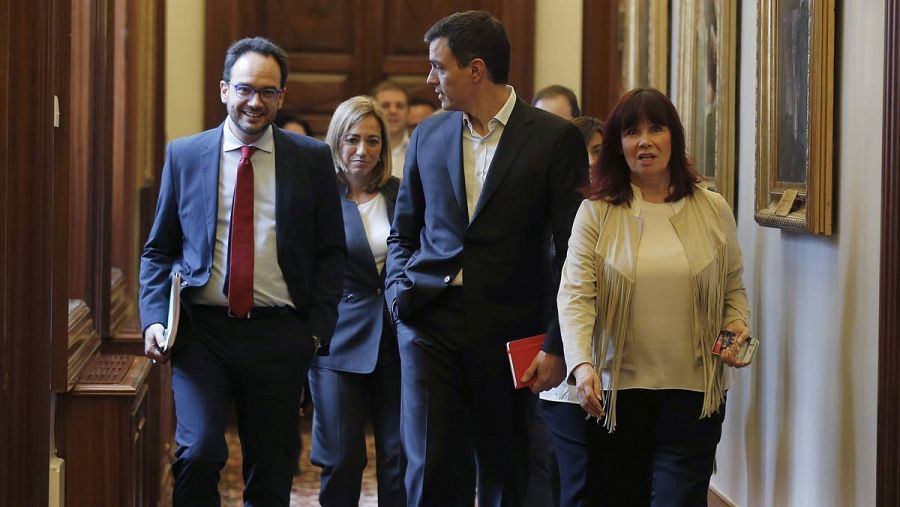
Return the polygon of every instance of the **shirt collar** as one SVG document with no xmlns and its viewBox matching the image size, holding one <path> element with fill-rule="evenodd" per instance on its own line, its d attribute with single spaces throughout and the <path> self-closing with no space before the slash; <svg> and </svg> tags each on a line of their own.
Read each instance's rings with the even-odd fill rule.
<svg viewBox="0 0 900 507">
<path fill-rule="evenodd" d="M 508 121 L 516 102 L 516 94 L 514 89 L 511 85 L 506 85 L 506 88 L 510 93 L 509 97 L 501 108 L 488 123 L 488 133 L 484 137 L 488 135 L 494 130 L 496 123 L 498 123 L 504 126 L 508 123 Z M 474 129 L 469 119 L 469 114 L 463 111 L 463 124 L 470 132 L 475 137 L 482 137 Z"/>
<path fill-rule="evenodd" d="M 234 124 L 230 116 L 227 116 L 223 131 L 223 151 L 227 152 L 239 149 L 245 145 L 233 134 L 233 129 L 237 128 Z M 271 123 L 265 130 L 262 136 L 254 142 L 250 144 L 263 152 L 272 153 L 274 150 L 274 138 Z"/>
</svg>

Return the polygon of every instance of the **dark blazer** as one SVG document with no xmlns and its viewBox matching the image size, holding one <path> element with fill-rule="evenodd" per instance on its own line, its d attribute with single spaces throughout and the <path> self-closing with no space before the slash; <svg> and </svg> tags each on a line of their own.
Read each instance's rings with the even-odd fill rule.
<svg viewBox="0 0 900 507">
<path fill-rule="evenodd" d="M 557 277 L 566 254 L 569 235 L 581 197 L 578 192 L 588 163 L 583 138 L 575 127 L 564 120 L 517 100 L 503 133 L 470 224 L 468 217 L 462 154 L 462 112 L 454 112 L 427 118 L 415 130 L 409 144 L 403 183 L 400 187 L 389 245 L 386 297 L 394 318 L 409 319 L 449 285 L 462 268 L 464 272 L 464 301 L 468 333 L 490 343 L 549 332 L 543 350 L 562 354 L 555 304 L 556 287 L 547 286 L 546 263 L 548 234 L 552 232 L 557 254 L 554 269 Z"/>
<path fill-rule="evenodd" d="M 325 342 L 331 337 L 336 319 L 336 307 L 341 291 L 346 252 L 339 198 L 330 149 L 324 143 L 273 127 L 276 165 L 276 230 L 277 258 L 293 304 L 306 323 L 309 331 Z M 140 310 L 143 329 L 154 323 L 166 323 L 171 271 L 182 273 L 184 287 L 200 287 L 208 283 L 213 257 L 218 207 L 218 178 L 224 123 L 216 128 L 188 137 L 175 140 L 168 145 L 154 223 L 141 257 L 140 280 Z"/>
<path fill-rule="evenodd" d="M 383 331 L 388 337 L 395 338 L 383 295 L 385 275 L 384 270 L 378 272 L 361 217 L 356 204 L 346 197 L 347 189 L 343 188 L 342 208 L 344 220 L 344 230 L 347 246 L 347 263 L 343 284 L 343 294 L 338 305 L 338 318 L 328 357 L 315 358 L 313 366 L 354 373 L 371 373 L 376 368 Z M 387 220 L 392 220 L 400 179 L 392 178 L 380 189 L 387 206 Z"/>
</svg>

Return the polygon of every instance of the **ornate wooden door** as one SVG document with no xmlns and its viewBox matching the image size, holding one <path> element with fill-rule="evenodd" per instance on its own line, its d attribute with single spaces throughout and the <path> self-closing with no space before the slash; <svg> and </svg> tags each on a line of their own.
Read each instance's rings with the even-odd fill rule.
<svg viewBox="0 0 900 507">
<path fill-rule="evenodd" d="M 533 85 L 534 0 L 444 0 L 424 1 L 402 0 L 268 0 L 256 3 L 227 0 L 207 3 L 206 81 L 209 89 L 206 99 L 205 123 L 209 128 L 222 121 L 224 113 L 215 84 L 221 76 L 225 51 L 230 43 L 244 36 L 261 35 L 269 38 L 284 48 L 290 58 L 290 71 L 284 110 L 308 118 L 317 136 L 323 136 L 332 113 L 337 104 L 351 96 L 368 93 L 375 84 L 389 77 L 402 85 L 413 95 L 436 101 L 433 90 L 424 83 L 428 70 L 427 47 L 423 41 L 424 32 L 438 19 L 453 12 L 474 9 L 487 9 L 503 21 L 511 39 L 512 55 L 510 81 L 523 98 L 530 99 Z"/>
</svg>

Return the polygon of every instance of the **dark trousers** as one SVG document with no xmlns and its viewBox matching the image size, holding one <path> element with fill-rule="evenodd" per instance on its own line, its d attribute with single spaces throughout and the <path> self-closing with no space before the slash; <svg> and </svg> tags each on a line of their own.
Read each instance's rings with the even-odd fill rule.
<svg viewBox="0 0 900 507">
<path fill-rule="evenodd" d="M 230 318 L 225 314 L 194 306 L 190 311 L 190 326 L 181 331 L 172 358 L 172 385 L 175 398 L 177 451 L 173 468 L 174 480 L 173 507 L 200 507 L 220 505 L 218 490 L 219 474 L 227 459 L 227 449 L 224 434 L 230 406 L 234 402 L 243 457 L 244 497 L 245 506 L 288 506 L 293 472 L 296 467 L 299 450 L 298 418 L 301 389 L 315 346 L 300 317 L 293 313 L 267 318 L 243 320 Z"/>
<path fill-rule="evenodd" d="M 395 343 L 390 339 L 393 350 L 383 346 L 375 369 L 371 374 L 350 373 L 315 367 L 310 369 L 309 378 L 314 407 L 311 462 L 322 469 L 319 501 L 322 506 L 346 507 L 358 505 L 363 471 L 367 463 L 365 435 L 365 427 L 369 419 L 373 421 L 376 450 L 376 468 L 379 505 L 401 506 L 406 504 L 404 481 L 406 462 L 400 437 L 400 365 Z"/>
<path fill-rule="evenodd" d="M 589 493 L 592 505 L 607 506 L 706 507 L 708 488 L 725 413 L 725 402 L 713 416 L 699 419 L 704 393 L 681 390 L 661 390 L 627 389 L 618 392 L 617 425 L 614 433 L 610 434 L 602 425 L 593 426 L 589 436 Z"/>
<path fill-rule="evenodd" d="M 588 507 L 587 487 L 588 479 L 588 435 L 591 430 L 591 425 L 596 426 L 596 420 L 585 420 L 586 413 L 578 404 L 540 400 L 540 411 L 552 438 L 559 469 L 560 494 L 559 503 L 560 507 Z"/>
<path fill-rule="evenodd" d="M 544 415 L 540 409 L 539 403 L 545 403 L 534 394 L 529 401 L 527 419 L 527 423 L 529 443 L 529 482 L 523 507 L 560 507 L 560 471 L 557 458 Z"/>
<path fill-rule="evenodd" d="M 401 359 L 403 366 L 401 387 L 401 432 L 408 463 L 405 481 L 409 506 L 472 507 L 474 494 L 474 466 L 477 470 L 478 503 L 480 507 L 517 506 L 522 504 L 528 480 L 528 440 L 525 420 L 530 390 L 514 390 L 503 342 L 487 343 L 467 336 L 461 289 L 449 288 L 411 319 L 397 323 Z"/>
</svg>

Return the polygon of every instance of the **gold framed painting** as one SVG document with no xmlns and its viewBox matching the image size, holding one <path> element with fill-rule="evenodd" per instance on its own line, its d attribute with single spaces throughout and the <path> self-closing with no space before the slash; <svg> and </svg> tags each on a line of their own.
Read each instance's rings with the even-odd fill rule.
<svg viewBox="0 0 900 507">
<path fill-rule="evenodd" d="M 831 235 L 833 223 L 833 142 L 835 0 L 759 0 L 758 25 L 757 146 L 755 219 L 760 225 L 816 234 Z"/>
<path fill-rule="evenodd" d="M 639 87 L 654 87 L 667 94 L 668 74 L 669 0 L 619 0 L 619 31 L 621 35 L 622 59 L 622 87 L 624 92 Z"/>
<path fill-rule="evenodd" d="M 735 147 L 737 47 L 737 2 L 730 0 L 680 0 L 673 53 L 678 63 L 674 100 L 686 132 L 687 147 L 706 186 L 722 194 L 735 210 L 735 193 L 736 170 Z"/>
</svg>

